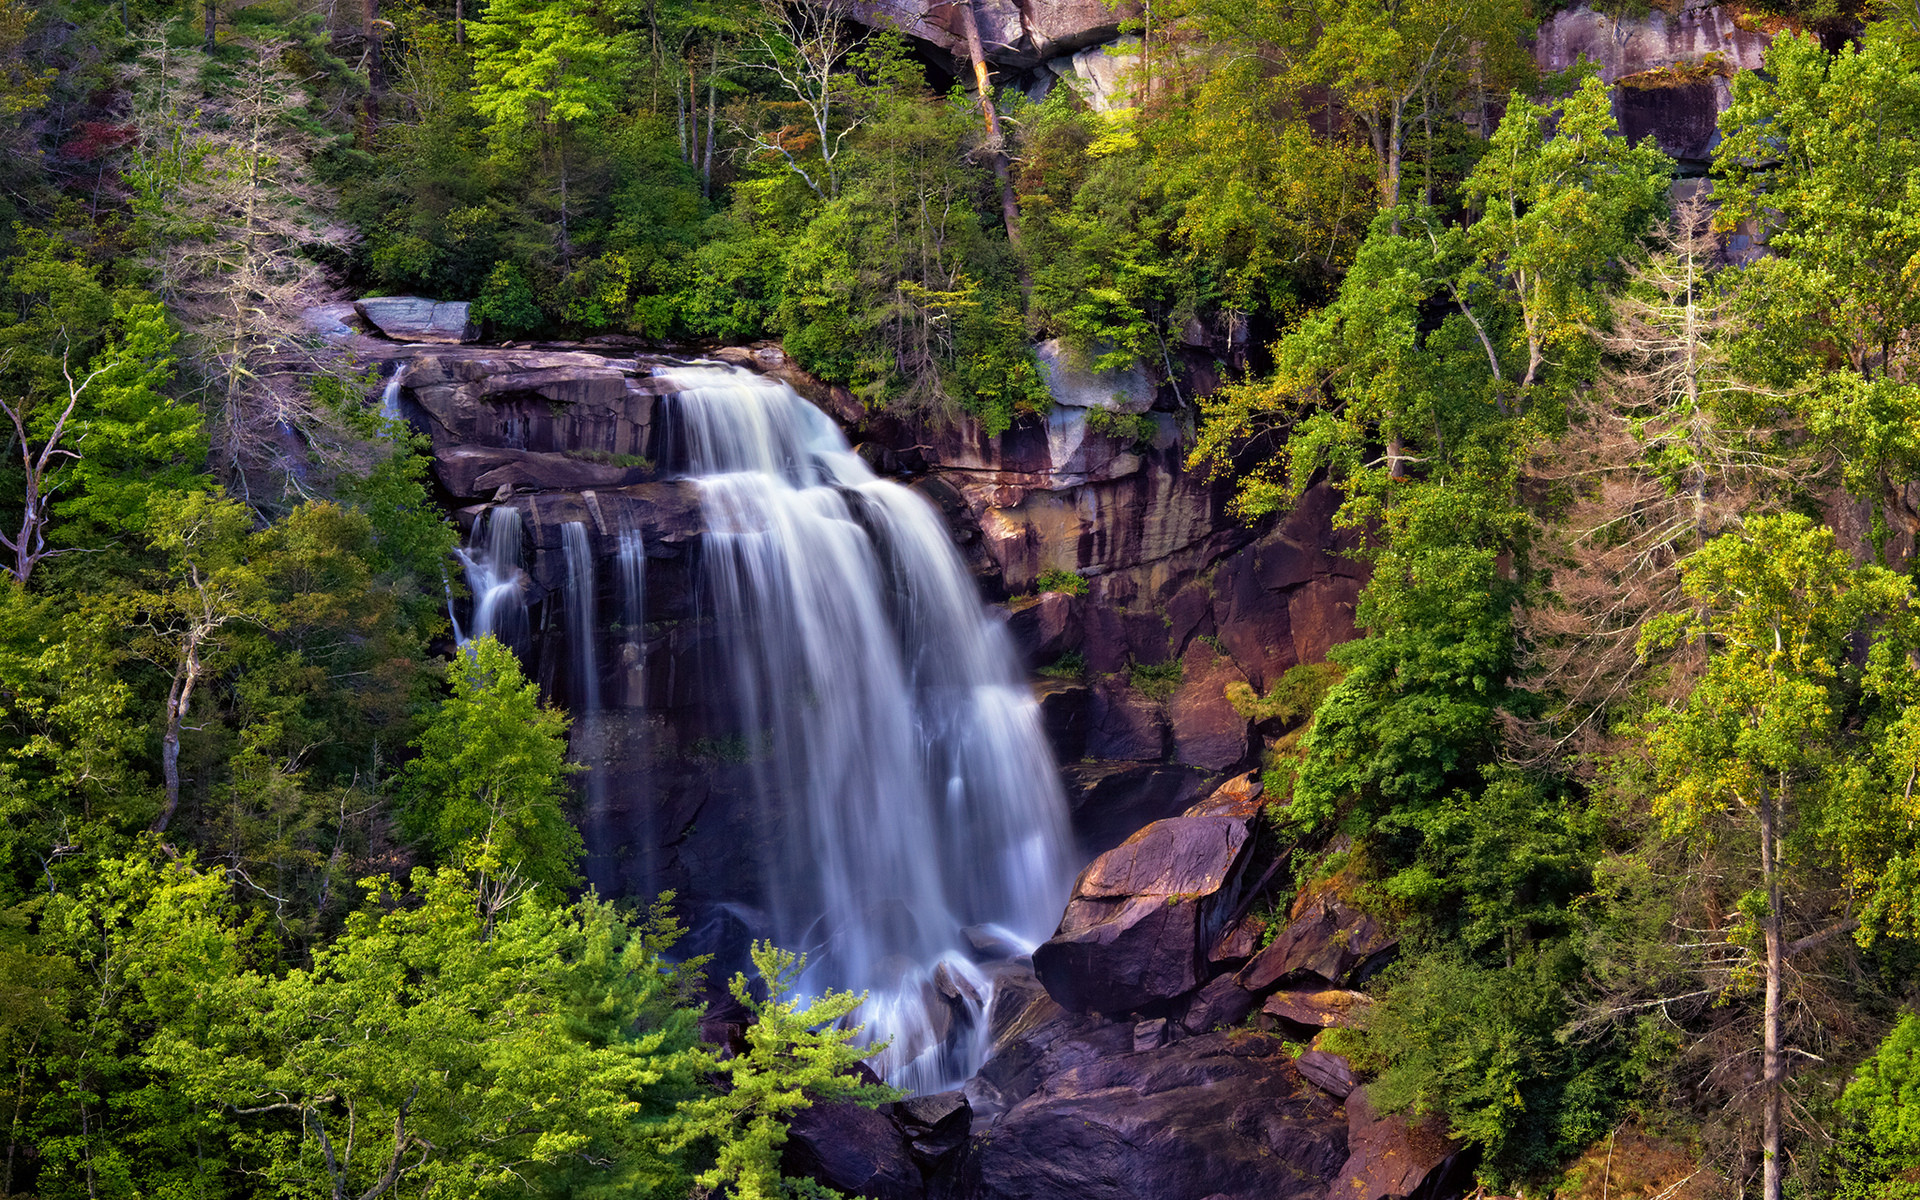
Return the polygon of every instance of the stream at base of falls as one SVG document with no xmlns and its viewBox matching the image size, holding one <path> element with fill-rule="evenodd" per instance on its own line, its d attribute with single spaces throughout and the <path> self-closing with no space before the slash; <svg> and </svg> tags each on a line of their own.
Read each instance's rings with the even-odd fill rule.
<svg viewBox="0 0 1920 1200">
<path fill-rule="evenodd" d="M 873 1040 L 892 1043 L 872 1063 L 885 1080 L 915 1093 L 954 1087 L 977 1069 L 984 1054 L 993 975 L 974 962 L 964 930 L 1020 953 L 1052 934 L 1072 879 L 1066 805 L 1029 684 L 1000 624 L 989 617 L 937 511 L 914 491 L 874 476 L 830 419 L 784 385 L 733 367 L 697 364 L 656 369 L 663 386 L 655 445 L 662 472 L 693 482 L 702 512 L 696 607 L 713 629 L 699 687 L 724 702 L 762 823 L 784 835 L 766 839 L 753 889 L 774 942 L 809 956 L 800 990 L 868 993 L 855 1016 Z M 596 758 L 605 748 L 598 682 L 601 663 L 633 664 L 644 651 L 644 549 L 638 529 L 593 530 L 574 522 L 563 528 L 570 689 L 554 698 L 574 711 L 574 754 L 590 767 L 583 788 L 588 843 L 618 843 L 624 832 L 606 811 Z M 467 634 L 493 633 L 528 653 L 520 513 L 497 505 L 476 529 L 463 561 L 474 601 Z M 596 578 L 617 582 L 617 625 L 596 643 Z"/>
</svg>

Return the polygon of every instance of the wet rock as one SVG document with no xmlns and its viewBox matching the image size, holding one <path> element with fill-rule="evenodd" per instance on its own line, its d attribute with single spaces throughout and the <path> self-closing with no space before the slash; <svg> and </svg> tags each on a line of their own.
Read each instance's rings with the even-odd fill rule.
<svg viewBox="0 0 1920 1200">
<path fill-rule="evenodd" d="M 613 459 L 651 457 L 654 414 L 662 381 L 639 375 L 636 367 L 585 352 L 550 352 L 491 347 L 440 351 L 411 358 L 403 384 L 403 395 L 420 409 L 437 455 L 454 447 L 483 446 L 537 452 L 570 452 L 578 456 L 603 455 Z"/>
<path fill-rule="evenodd" d="M 1323 1200 L 1329 1181 L 1347 1159 L 1347 1114 L 1300 1077 L 1277 1038 L 1242 1034 L 1210 1034 L 1147 1051 L 1100 1058 L 1056 1072 L 975 1143 L 972 1168 L 978 1200 L 1182 1200 Z"/>
<path fill-rule="evenodd" d="M 1135 1023 L 1133 1031 L 1133 1048 L 1136 1053 L 1157 1048 L 1166 1042 L 1167 1032 L 1167 1022 L 1164 1017 Z"/>
<path fill-rule="evenodd" d="M 1346 1097 L 1348 1159 L 1326 1194 L 1344 1200 L 1396 1200 L 1445 1194 L 1449 1185 L 1466 1183 L 1466 1169 L 1457 1145 L 1444 1135 L 1443 1120 L 1431 1116 L 1413 1124 L 1400 1114 L 1381 1116 L 1372 1109 L 1365 1088 L 1356 1088 Z"/>
<path fill-rule="evenodd" d="M 1258 1003 L 1256 997 L 1241 986 L 1232 975 L 1222 975 L 1211 980 L 1192 997 L 1181 1020 L 1182 1027 L 1190 1033 L 1199 1034 L 1235 1026 L 1245 1019 Z"/>
<path fill-rule="evenodd" d="M 1295 1066 L 1302 1076 L 1332 1095 L 1343 1100 L 1352 1093 L 1356 1085 L 1351 1065 L 1344 1056 L 1321 1050 L 1309 1050 L 1296 1057 Z"/>
<path fill-rule="evenodd" d="M 1059 679 L 1041 678 L 1034 684 L 1034 693 L 1039 704 L 1042 724 L 1056 760 L 1071 761 L 1083 757 L 1086 751 L 1089 729 L 1090 690 L 1082 683 Z"/>
<path fill-rule="evenodd" d="M 434 471 L 443 488 L 456 499 L 480 499 L 498 495 L 503 487 L 507 492 L 547 490 L 570 491 L 627 486 L 645 481 L 651 472 L 644 468 L 622 466 L 579 459 L 556 453 L 542 453 L 487 446 L 457 446 L 442 450 L 434 456 Z"/>
<path fill-rule="evenodd" d="M 962 928 L 960 932 L 971 957 L 977 962 L 992 962 L 1017 958 L 1025 953 L 1025 948 L 1006 931 L 995 925 L 975 925 Z"/>
<path fill-rule="evenodd" d="M 1098 759 L 1143 762 L 1160 760 L 1166 754 L 1168 735 L 1165 713 L 1161 705 L 1127 686 L 1124 679 L 1102 679 L 1093 686 L 1089 704 L 1090 728 L 1086 744 L 1086 756 Z"/>
<path fill-rule="evenodd" d="M 1238 975 L 1243 986 L 1256 993 L 1265 993 L 1283 982 L 1317 980 L 1324 986 L 1358 981 L 1385 964 L 1397 948 L 1397 940 L 1387 935 L 1373 917 L 1349 906 L 1329 894 L 1310 901 Z"/>
<path fill-rule="evenodd" d="M 1248 754 L 1250 721 L 1235 710 L 1224 693 L 1230 683 L 1245 682 L 1244 672 L 1203 642 L 1190 645 L 1182 659 L 1182 683 L 1167 705 L 1176 759 L 1207 771 L 1220 771 L 1240 763 Z"/>
<path fill-rule="evenodd" d="M 965 1145 L 971 1132 L 973 1113 L 963 1091 L 957 1090 L 906 1099 L 891 1106 L 892 1114 L 906 1134 L 911 1155 L 927 1176 L 937 1175 L 949 1169 L 958 1153 Z"/>
<path fill-rule="evenodd" d="M 1157 389 L 1138 364 L 1124 370 L 1095 370 L 1057 338 L 1034 346 L 1034 355 L 1055 405 L 1060 408 L 1099 409 L 1114 413 L 1135 414 L 1145 413 L 1152 407 Z"/>
<path fill-rule="evenodd" d="M 912 1156 L 906 1130 L 882 1112 L 849 1102 L 816 1103 L 792 1115 L 780 1167 L 784 1174 L 813 1179 L 844 1194 L 879 1200 L 919 1200 L 926 1195 L 922 1175 Z"/>
<path fill-rule="evenodd" d="M 1263 1012 L 1298 1025 L 1320 1028 L 1353 1026 L 1371 1003 L 1370 998 L 1360 992 L 1337 989 L 1282 989 L 1268 997 L 1262 1007 Z"/>
<path fill-rule="evenodd" d="M 1190 803 L 1200 784 L 1200 774 L 1192 768 L 1160 764 L 1101 761 L 1066 762 L 1062 769 L 1076 841 L 1083 855 L 1089 859 L 1111 849 L 1152 821 L 1179 815 Z"/>
<path fill-rule="evenodd" d="M 354 302 L 353 309 L 356 314 L 387 337 L 398 341 L 420 343 L 459 344 L 476 341 L 480 333 L 470 318 L 468 302 L 444 302 L 412 296 L 370 297 Z"/>
<path fill-rule="evenodd" d="M 1034 951 L 1034 971 L 1052 997 L 1068 1010 L 1121 1013 L 1168 1001 L 1193 989 L 1201 982 L 1200 963 L 1238 898 L 1252 845 L 1245 822 L 1229 818 L 1178 818 L 1156 822 L 1094 861 L 1081 873 L 1056 935 Z"/>
</svg>

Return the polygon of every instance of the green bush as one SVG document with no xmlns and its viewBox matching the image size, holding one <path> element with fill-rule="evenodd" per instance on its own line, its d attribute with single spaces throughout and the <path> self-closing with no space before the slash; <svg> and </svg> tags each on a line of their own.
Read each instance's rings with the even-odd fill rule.
<svg viewBox="0 0 1920 1200">
<path fill-rule="evenodd" d="M 1180 686 L 1183 676 L 1183 666 L 1178 660 L 1154 665 L 1131 661 L 1127 669 L 1129 686 L 1142 695 L 1154 699 L 1163 699 L 1171 695 Z"/>
<path fill-rule="evenodd" d="M 1048 568 L 1040 573 L 1035 582 L 1034 589 L 1036 593 L 1058 592 L 1075 596 L 1085 595 L 1088 590 L 1088 584 L 1084 577 L 1075 572 L 1057 568 Z"/>
</svg>

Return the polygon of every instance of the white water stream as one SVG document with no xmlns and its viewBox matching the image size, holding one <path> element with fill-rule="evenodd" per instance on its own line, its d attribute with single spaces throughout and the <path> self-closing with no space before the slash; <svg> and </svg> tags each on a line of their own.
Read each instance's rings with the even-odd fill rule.
<svg viewBox="0 0 1920 1200">
<path fill-rule="evenodd" d="M 1028 948 L 1050 935 L 1071 881 L 1066 808 L 1034 700 L 1002 628 L 989 618 L 940 518 L 923 497 L 872 474 L 829 419 L 785 386 L 728 367 L 686 367 L 668 373 L 679 390 L 667 399 L 668 454 L 699 485 L 705 516 L 703 588 L 719 631 L 749 759 L 768 820 L 785 820 L 765 875 L 779 943 L 812 955 L 805 986 L 868 992 L 860 1019 L 891 1046 L 874 1064 L 888 1081 L 918 1092 L 954 1086 L 980 1065 L 991 983 L 962 951 L 962 927 L 992 924 Z"/>
</svg>

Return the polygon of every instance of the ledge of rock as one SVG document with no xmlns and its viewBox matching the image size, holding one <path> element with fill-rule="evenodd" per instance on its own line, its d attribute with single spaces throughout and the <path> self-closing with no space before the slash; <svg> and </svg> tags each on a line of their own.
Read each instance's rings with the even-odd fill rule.
<svg viewBox="0 0 1920 1200">
<path fill-rule="evenodd" d="M 1034 355 L 1055 405 L 1074 409 L 1096 409 L 1125 414 L 1142 414 L 1152 408 L 1157 390 L 1142 368 L 1136 364 L 1124 370 L 1099 370 L 1081 362 L 1061 340 L 1056 338 L 1039 343 L 1034 348 Z"/>
<path fill-rule="evenodd" d="M 1320 987 L 1360 982 L 1391 960 L 1399 945 L 1371 916 L 1349 906 L 1330 894 L 1311 899 L 1281 930 L 1274 940 L 1242 969 L 1238 979 L 1251 992 L 1264 993 L 1284 982 L 1317 983 Z"/>
<path fill-rule="evenodd" d="M 435 475 L 451 497 L 465 501 L 496 497 L 504 487 L 508 494 L 519 491 L 579 491 L 585 489 L 623 487 L 647 481 L 649 469 L 596 462 L 559 453 L 525 451 L 502 447 L 456 446 L 442 450 L 433 458 Z"/>
<path fill-rule="evenodd" d="M 1138 1052 L 1124 1052 L 1074 1065 L 1051 1075 L 1039 1090 L 1015 1106 L 976 1144 L 971 1174 L 977 1182 L 969 1194 L 984 1200 L 1204 1200 L 1323 1200 L 1328 1182 L 1349 1158 L 1346 1115 L 1330 1097 L 1305 1082 L 1277 1037 L 1220 1032 Z"/>
<path fill-rule="evenodd" d="M 1034 951 L 1034 971 L 1053 999 L 1069 1010 L 1122 1013 L 1169 1001 L 1199 986 L 1201 962 L 1239 899 L 1252 842 L 1247 823 L 1236 818 L 1207 817 L 1158 820 L 1094 861 L 1081 873 L 1057 934 Z"/>
<path fill-rule="evenodd" d="M 480 333 L 470 318 L 469 304 L 465 302 L 445 302 L 410 296 L 364 298 L 353 303 L 354 312 L 385 336 L 396 341 L 438 344 L 461 344 L 476 341 Z"/>
<path fill-rule="evenodd" d="M 1449 1187 L 1465 1183 L 1467 1171 L 1458 1145 L 1446 1136 L 1440 1119 L 1428 1117 L 1415 1123 L 1398 1114 L 1380 1116 L 1371 1106 L 1365 1088 L 1357 1088 L 1346 1099 L 1349 1157 L 1327 1193 L 1329 1200 L 1399 1200 L 1448 1194 Z"/>
</svg>

